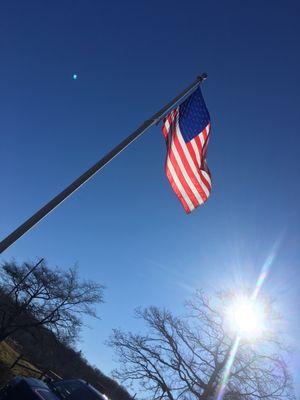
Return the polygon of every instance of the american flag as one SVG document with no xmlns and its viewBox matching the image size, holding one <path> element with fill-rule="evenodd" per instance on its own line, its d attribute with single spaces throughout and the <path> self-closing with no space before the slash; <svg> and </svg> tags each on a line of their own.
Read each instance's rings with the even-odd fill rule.
<svg viewBox="0 0 300 400">
<path fill-rule="evenodd" d="M 167 177 L 175 193 L 179 199 L 188 214 L 208 199 L 211 191 L 211 177 L 206 162 L 207 147 L 210 135 L 210 117 L 199 86 L 183 103 L 173 110 L 165 117 L 162 129 L 167 145 L 167 154 L 165 168 Z"/>
</svg>

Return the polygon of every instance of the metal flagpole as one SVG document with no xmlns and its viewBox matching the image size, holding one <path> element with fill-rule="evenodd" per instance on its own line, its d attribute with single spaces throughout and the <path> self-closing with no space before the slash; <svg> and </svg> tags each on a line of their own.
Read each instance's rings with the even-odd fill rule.
<svg viewBox="0 0 300 400">
<path fill-rule="evenodd" d="M 181 100 L 192 93 L 208 76 L 204 73 L 197 77 L 195 81 L 182 92 L 146 121 L 136 130 L 126 138 L 95 164 L 74 181 L 67 187 L 40 209 L 15 230 L 0 242 L 0 254 L 4 251 L 28 231 L 81 186 L 85 183 L 116 156 L 130 144 L 142 135 L 147 130 L 152 126 L 158 123 L 172 107 L 173 107 Z"/>
</svg>

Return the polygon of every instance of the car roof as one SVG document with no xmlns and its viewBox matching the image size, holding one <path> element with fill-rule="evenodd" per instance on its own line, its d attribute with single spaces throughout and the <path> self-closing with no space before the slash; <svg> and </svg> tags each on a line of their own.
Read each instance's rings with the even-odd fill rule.
<svg viewBox="0 0 300 400">
<path fill-rule="evenodd" d="M 19 382 L 22 380 L 26 382 L 29 386 L 37 388 L 41 388 L 48 389 L 48 386 L 42 381 L 38 379 L 30 377 L 17 376 L 14 380 L 15 382 Z"/>
<path fill-rule="evenodd" d="M 107 398 L 106 396 L 95 388 L 88 382 L 82 379 L 62 379 L 64 380 L 53 382 L 55 383 L 53 384 L 62 382 L 65 383 L 79 382 L 82 384 L 91 392 L 97 395 L 99 398 L 100 399 L 106 400 Z"/>
</svg>

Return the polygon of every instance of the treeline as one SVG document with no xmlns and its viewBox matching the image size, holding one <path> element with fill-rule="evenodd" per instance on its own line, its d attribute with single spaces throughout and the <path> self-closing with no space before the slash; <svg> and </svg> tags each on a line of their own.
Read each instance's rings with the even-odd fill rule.
<svg viewBox="0 0 300 400">
<path fill-rule="evenodd" d="M 14 262 L 5 262 L 0 271 L 0 342 L 8 339 L 17 344 L 19 352 L 32 363 L 44 370 L 51 370 L 63 378 L 80 378 L 86 380 L 113 400 L 131 400 L 132 398 L 126 390 L 115 381 L 105 375 L 96 366 L 91 366 L 81 352 L 76 350 L 76 344 L 80 336 L 80 330 L 83 324 L 82 320 L 84 316 L 97 317 L 95 305 L 103 302 L 103 286 L 95 282 L 79 279 L 76 268 L 71 268 L 64 270 L 57 268 L 50 268 L 41 260 L 37 263 L 24 263 L 20 265 Z"/>
</svg>

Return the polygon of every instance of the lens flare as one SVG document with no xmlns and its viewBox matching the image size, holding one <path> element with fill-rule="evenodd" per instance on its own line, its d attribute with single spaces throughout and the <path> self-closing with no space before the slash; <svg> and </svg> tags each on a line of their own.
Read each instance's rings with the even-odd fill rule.
<svg viewBox="0 0 300 400">
<path fill-rule="evenodd" d="M 216 400 L 222 400 L 225 393 L 226 389 L 227 382 L 230 375 L 231 368 L 235 358 L 239 345 L 240 341 L 240 337 L 236 337 L 232 346 L 231 347 L 229 355 L 226 363 L 221 382 L 217 391 Z"/>
<path fill-rule="evenodd" d="M 257 298 L 270 272 L 270 270 L 276 256 L 281 241 L 279 238 L 272 247 L 272 250 L 262 267 L 254 289 L 250 298 L 240 298 L 237 302 L 232 305 L 231 312 L 229 307 L 229 319 L 231 322 L 231 329 L 236 332 L 236 337 L 231 347 L 223 373 L 221 381 L 217 391 L 215 399 L 222 400 L 225 394 L 227 385 L 234 360 L 239 347 L 240 341 L 244 338 L 256 338 L 261 334 L 262 334 L 265 328 L 264 323 L 264 313 L 263 306 L 257 302 Z"/>
</svg>

